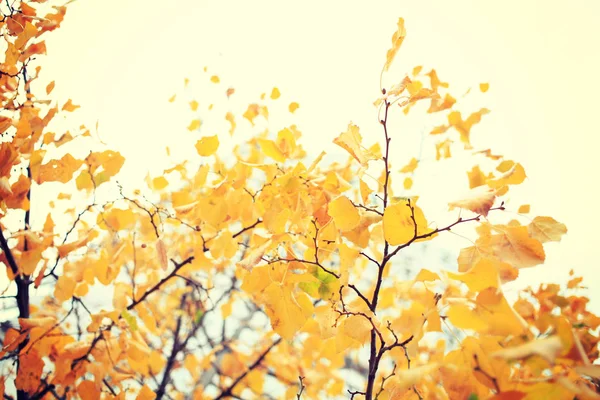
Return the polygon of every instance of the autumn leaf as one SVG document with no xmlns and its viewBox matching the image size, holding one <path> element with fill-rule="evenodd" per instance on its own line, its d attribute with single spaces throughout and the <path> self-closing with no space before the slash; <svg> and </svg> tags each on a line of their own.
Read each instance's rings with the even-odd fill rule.
<svg viewBox="0 0 600 400">
<path fill-rule="evenodd" d="M 245 269 L 250 270 L 256 265 L 260 262 L 265 252 L 272 244 L 272 240 L 270 239 L 265 241 L 262 245 L 256 247 L 251 251 L 248 254 L 243 260 L 237 263 L 237 266 Z"/>
<path fill-rule="evenodd" d="M 412 158 L 409 163 L 402 168 L 400 170 L 401 173 L 410 173 L 414 171 L 417 167 L 418 165 L 418 161 L 416 158 Z"/>
<path fill-rule="evenodd" d="M 158 258 L 159 263 L 162 269 L 164 270 L 168 269 L 168 259 L 166 246 L 163 240 L 162 239 L 158 239 L 156 243 L 156 250 Z"/>
<path fill-rule="evenodd" d="M 80 107 L 81 106 L 75 105 L 73 104 L 71 99 L 70 99 L 63 105 L 62 110 L 65 111 L 71 112 L 73 111 Z"/>
<path fill-rule="evenodd" d="M 195 119 L 191 121 L 187 128 L 190 131 L 194 131 L 199 129 L 201 125 L 201 121 L 199 119 Z"/>
<path fill-rule="evenodd" d="M 487 180 L 487 184 L 492 188 L 499 188 L 506 185 L 516 185 L 521 183 L 525 180 L 526 176 L 525 172 L 521 164 L 517 163 L 513 165 L 513 167 L 497 179 L 491 179 Z"/>
<path fill-rule="evenodd" d="M 219 140 L 216 134 L 212 136 L 208 136 L 204 137 L 197 141 L 195 146 L 197 151 L 199 155 L 205 157 L 213 155 L 217 150 L 219 146 Z"/>
<path fill-rule="evenodd" d="M 360 222 L 360 216 L 356 208 L 348 198 L 344 196 L 341 196 L 329 203 L 328 208 L 328 213 L 333 219 L 336 227 L 342 231 L 349 231 L 356 227 Z"/>
<path fill-rule="evenodd" d="M 553 363 L 555 359 L 563 349 L 563 345 L 561 339 L 557 336 L 550 336 L 552 337 L 534 340 L 519 346 L 504 349 L 492 354 L 495 357 L 511 360 L 520 360 L 534 355 L 538 355 L 547 360 L 548 362 Z"/>
<path fill-rule="evenodd" d="M 405 38 L 406 32 L 404 25 L 404 18 L 399 18 L 397 25 L 397 31 L 393 34 L 392 39 L 392 47 L 387 51 L 386 60 L 384 67 L 384 70 L 387 71 L 388 70 Z"/>
<path fill-rule="evenodd" d="M 283 153 L 274 141 L 266 139 L 257 139 L 262 151 L 265 155 L 280 163 L 285 162 L 286 158 Z"/>
<path fill-rule="evenodd" d="M 453 127 L 457 130 L 460 135 L 460 140 L 464 143 L 466 148 L 471 148 L 470 139 L 470 132 L 473 126 L 481 121 L 482 116 L 490 112 L 487 108 L 483 108 L 478 111 L 473 113 L 465 120 L 463 120 L 460 111 L 453 111 L 447 116 L 449 125 Z"/>
<path fill-rule="evenodd" d="M 471 291 L 478 292 L 489 287 L 498 288 L 500 283 L 498 277 L 498 271 L 494 264 L 489 259 L 482 259 L 474 265 L 471 269 L 463 273 L 455 273 L 450 271 L 446 272 L 447 276 L 453 279 L 458 280 L 466 284 Z"/>
<path fill-rule="evenodd" d="M 533 238 L 543 243 L 554 241 L 560 241 L 562 236 L 567 233 L 567 227 L 563 224 L 558 222 L 550 217 L 543 217 L 539 216 L 534 218 L 528 226 L 529 235 Z"/>
<path fill-rule="evenodd" d="M 79 169 L 83 163 L 83 161 L 74 158 L 71 154 L 67 153 L 60 160 L 52 160 L 47 163 L 40 166 L 37 182 L 39 184 L 46 182 L 57 182 L 66 183 L 70 181 L 75 171 Z"/>
<path fill-rule="evenodd" d="M 342 133 L 336 138 L 334 139 L 333 143 L 341 147 L 345 150 L 365 168 L 372 157 L 362 146 L 362 136 L 360 135 L 358 126 L 351 124 L 348 125 L 348 130 Z"/>
<path fill-rule="evenodd" d="M 280 92 L 278 88 L 274 87 L 272 90 L 270 97 L 270 98 L 274 100 L 279 98 L 280 96 Z"/>
<path fill-rule="evenodd" d="M 495 196 L 495 191 L 485 186 L 479 186 L 471 189 L 469 193 L 463 196 L 461 200 L 456 200 L 449 203 L 450 211 L 456 207 L 468 210 L 480 215 L 487 216 L 489 211 L 494 204 Z"/>
<path fill-rule="evenodd" d="M 387 207 L 384 212 L 383 221 L 383 227 L 385 240 L 391 245 L 399 245 L 407 243 L 417 237 L 430 234 L 433 230 L 429 228 L 422 210 L 418 207 L 405 201 L 402 201 Z M 430 240 L 437 234 L 433 234 L 424 238 L 417 240 Z"/>
</svg>

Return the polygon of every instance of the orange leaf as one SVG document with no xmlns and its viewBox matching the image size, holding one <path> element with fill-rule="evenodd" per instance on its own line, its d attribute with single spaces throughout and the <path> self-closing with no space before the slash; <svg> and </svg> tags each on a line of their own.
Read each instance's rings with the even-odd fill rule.
<svg viewBox="0 0 600 400">
<path fill-rule="evenodd" d="M 75 105 L 73 104 L 71 99 L 70 99 L 63 105 L 62 110 L 65 111 L 71 112 L 73 111 L 80 107 L 81 106 Z"/>
<path fill-rule="evenodd" d="M 40 384 L 45 363 L 43 359 L 34 351 L 30 351 L 23 354 L 19 355 L 19 367 L 15 383 L 16 388 L 25 392 L 32 394 L 38 390 L 39 390 Z"/>
<path fill-rule="evenodd" d="M 138 394 L 136 398 L 136 400 L 154 400 L 156 397 L 156 393 L 146 385 L 143 385 Z"/>
<path fill-rule="evenodd" d="M 37 183 L 40 184 L 46 182 L 57 182 L 66 183 L 71 180 L 74 172 L 78 170 L 83 163 L 83 160 L 75 159 L 71 154 L 67 153 L 60 160 L 52 160 L 45 164 L 42 164 L 39 169 L 39 173 Z"/>
</svg>

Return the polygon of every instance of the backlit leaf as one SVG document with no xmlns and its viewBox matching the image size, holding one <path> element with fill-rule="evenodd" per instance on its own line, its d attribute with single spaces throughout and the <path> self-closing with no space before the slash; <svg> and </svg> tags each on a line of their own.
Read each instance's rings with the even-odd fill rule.
<svg viewBox="0 0 600 400">
<path fill-rule="evenodd" d="M 392 47 L 387 51 L 386 60 L 384 67 L 385 72 L 388 70 L 405 38 L 406 34 L 406 30 L 404 26 L 404 18 L 399 18 L 397 25 L 397 31 L 393 34 L 392 39 Z"/>
<path fill-rule="evenodd" d="M 413 204 L 409 205 L 407 201 L 401 201 L 386 208 L 384 213 L 383 222 L 384 236 L 386 241 L 391 245 L 400 245 L 408 242 L 418 236 L 426 235 L 432 232 L 432 229 L 428 228 L 426 219 L 421 209 Z M 418 240 L 429 240 L 437 234 L 435 234 Z M 414 208 L 414 221 L 411 209 Z"/>
<path fill-rule="evenodd" d="M 204 157 L 213 155 L 217 150 L 219 146 L 219 140 L 217 134 L 212 136 L 207 136 L 202 138 L 196 142 L 195 146 L 197 151 L 199 155 Z"/>
<path fill-rule="evenodd" d="M 360 216 L 356 208 L 348 198 L 344 196 L 341 196 L 329 203 L 328 208 L 328 213 L 333 219 L 336 225 L 336 227 L 342 231 L 349 231 L 356 227 L 360 222 Z"/>
<path fill-rule="evenodd" d="M 560 241 L 563 235 L 567 233 L 567 229 L 565 225 L 556 221 L 550 217 L 539 216 L 534 218 L 532 222 L 528 226 L 528 231 L 532 238 L 536 239 L 542 243 L 554 241 Z"/>
</svg>

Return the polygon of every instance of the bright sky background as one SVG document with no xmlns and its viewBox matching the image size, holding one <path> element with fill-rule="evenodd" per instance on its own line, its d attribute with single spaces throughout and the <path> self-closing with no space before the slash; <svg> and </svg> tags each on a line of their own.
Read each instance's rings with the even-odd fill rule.
<svg viewBox="0 0 600 400">
<path fill-rule="evenodd" d="M 381 135 L 372 101 L 378 96 L 380 72 L 398 17 L 405 17 L 408 35 L 384 83 L 389 87 L 417 65 L 436 68 L 441 79 L 449 82 L 458 96 L 481 82 L 490 82 L 490 91 L 484 95 L 473 93 L 473 106 L 463 110 L 467 114 L 483 105 L 492 110 L 472 132 L 474 146 L 489 148 L 523 164 L 529 179 L 519 194 L 532 203 L 532 215 L 551 215 L 568 226 L 569 232 L 559 245 L 547 246 L 547 265 L 521 272 L 526 282 L 563 281 L 571 267 L 588 278 L 589 295 L 600 292 L 597 234 L 600 219 L 596 200 L 599 165 L 597 153 L 600 144 L 597 114 L 600 62 L 600 4 L 597 0 L 495 1 L 458 0 L 353 2 L 349 1 L 232 1 L 78 0 L 70 5 L 63 27 L 49 36 L 47 44 L 49 55 L 42 61 L 44 77 L 57 80 L 53 98 L 71 99 L 83 107 L 71 116 L 91 127 L 99 120 L 102 140 L 126 156 L 125 174 L 130 184 L 140 186 L 147 171 L 159 172 L 166 164 L 165 145 L 177 149 L 178 137 L 194 135 L 184 128 L 194 116 L 184 104 L 169 104 L 166 99 L 182 91 L 185 76 L 193 82 L 207 81 L 203 66 L 221 77 L 221 92 L 231 85 L 236 88 L 235 97 L 245 105 L 276 85 L 281 89 L 283 105 L 295 100 L 301 105 L 295 120 L 304 134 L 303 145 L 314 158 L 322 149 L 341 154 L 330 142 L 352 121 L 361 127 L 362 136 Z M 399 157 L 418 155 L 421 130 L 400 129 L 395 140 Z M 442 178 L 422 187 L 422 195 L 446 199 Z M 203 111 L 207 106 L 204 93 L 195 93 Z M 600 295 L 594 299 L 594 310 L 600 311 Z M 463 169 L 460 183 L 467 185 Z M 513 210 L 524 202 L 513 202 Z"/>
</svg>

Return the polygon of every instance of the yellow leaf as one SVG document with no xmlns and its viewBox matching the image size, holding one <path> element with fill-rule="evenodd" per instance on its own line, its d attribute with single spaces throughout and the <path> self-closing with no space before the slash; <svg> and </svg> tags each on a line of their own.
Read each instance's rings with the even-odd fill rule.
<svg viewBox="0 0 600 400">
<path fill-rule="evenodd" d="M 368 152 L 363 148 L 361 144 L 362 140 L 362 136 L 360 135 L 358 126 L 352 124 L 348 124 L 348 130 L 342 133 L 336 138 L 334 139 L 333 143 L 341 147 L 345 150 L 361 164 L 361 166 L 366 167 L 370 159 Z"/>
<path fill-rule="evenodd" d="M 415 232 L 418 237 L 434 231 L 427 227 L 427 222 L 421 209 L 413 204 L 409 205 L 406 201 L 402 201 L 387 207 L 384 212 L 383 223 L 384 236 L 386 241 L 393 246 L 407 243 L 415 237 Z M 435 234 L 419 240 L 429 240 L 438 234 Z M 411 207 L 414 207 L 414 217 L 415 221 L 413 221 L 412 216 Z M 415 222 L 417 226 L 415 230 Z"/>
<path fill-rule="evenodd" d="M 273 282 L 263 290 L 262 296 L 265 300 L 266 312 L 270 319 L 273 330 L 284 338 L 288 340 L 292 339 L 296 332 L 300 330 L 306 321 L 307 317 L 293 295 L 290 288 L 277 282 Z"/>
<path fill-rule="evenodd" d="M 472 171 L 467 171 L 467 173 L 469 181 L 469 186 L 472 190 L 474 188 L 485 184 L 487 179 L 483 173 L 482 172 L 479 166 L 475 165 L 471 170 Z"/>
<path fill-rule="evenodd" d="M 464 283 L 474 292 L 478 292 L 489 287 L 497 288 L 499 287 L 498 270 L 490 260 L 486 259 L 481 259 L 475 266 L 468 271 L 463 273 L 456 273 L 448 271 L 446 272 L 449 277 L 453 279 L 458 280 Z"/>
<path fill-rule="evenodd" d="M 507 360 L 520 360 L 534 355 L 538 355 L 547 360 L 548 362 L 553 363 L 556 358 L 563 350 L 563 344 L 559 336 L 550 336 L 552 337 L 534 340 L 516 347 L 508 348 L 498 351 L 493 354 L 494 357 L 501 358 Z"/>
<path fill-rule="evenodd" d="M 127 230 L 135 225 L 137 219 L 135 213 L 130 209 L 121 209 L 113 207 L 109 209 L 104 213 L 98 215 L 97 219 L 97 223 L 100 228 L 106 230 L 115 230 L 113 231 Z"/>
<path fill-rule="evenodd" d="M 516 185 L 521 183 L 525 180 L 526 176 L 524 169 L 520 163 L 516 163 L 513 167 L 500 177 L 496 179 L 491 179 L 486 182 L 492 188 L 499 188 L 506 185 Z"/>
<path fill-rule="evenodd" d="M 479 215 L 487 216 L 490 209 L 493 205 L 495 198 L 495 191 L 485 186 L 478 186 L 471 190 L 461 199 L 448 203 L 451 211 L 455 207 L 456 207 L 471 211 Z"/>
<path fill-rule="evenodd" d="M 97 231 L 92 231 L 91 233 L 84 236 L 78 240 L 58 246 L 57 247 L 58 253 L 60 258 L 63 258 L 73 251 L 86 245 L 90 241 L 94 239 L 98 235 Z"/>
<path fill-rule="evenodd" d="M 211 81 L 211 82 L 215 83 L 219 83 L 220 81 L 219 77 L 215 75 L 213 75 L 213 77 L 212 75 L 210 79 Z"/>
<path fill-rule="evenodd" d="M 152 185 L 155 190 L 161 190 L 168 186 L 168 182 L 169 183 L 165 177 L 161 176 L 159 177 L 157 177 L 152 180 Z"/>
<path fill-rule="evenodd" d="M 251 124 L 253 127 L 254 125 L 254 119 L 258 116 L 260 112 L 260 108 L 258 104 L 254 103 L 249 105 L 246 111 L 244 112 L 243 117 L 247 119 Z"/>
<path fill-rule="evenodd" d="M 417 167 L 418 165 L 418 161 L 416 158 L 412 158 L 409 163 L 402 168 L 400 170 L 401 173 L 410 173 L 414 171 Z"/>
<path fill-rule="evenodd" d="M 332 217 L 337 228 L 342 232 L 353 230 L 360 222 L 360 216 L 356 208 L 348 198 L 344 196 L 340 196 L 328 204 L 328 215 Z"/>
<path fill-rule="evenodd" d="M 525 268 L 534 266 L 544 262 L 545 258 L 545 253 L 542 245 L 540 241 L 529 236 L 527 227 L 523 226 L 489 226 L 499 234 L 490 234 L 484 233 L 476 243 L 479 246 L 488 251 L 501 261 L 509 264 L 517 268 Z"/>
<path fill-rule="evenodd" d="M 405 190 L 408 190 L 412 188 L 413 182 L 412 178 L 408 177 L 404 179 L 403 185 Z"/>
<path fill-rule="evenodd" d="M 415 281 L 425 282 L 426 281 L 432 281 L 439 280 L 440 278 L 438 274 L 430 271 L 426 269 L 421 269 L 416 278 L 415 277 Z"/>
<path fill-rule="evenodd" d="M 343 331 L 345 335 L 352 338 L 358 342 L 362 344 L 366 342 L 370 336 L 371 331 L 373 328 L 371 324 L 365 317 L 358 315 L 350 315 L 344 322 L 343 327 Z"/>
<path fill-rule="evenodd" d="M 192 111 L 196 111 L 198 109 L 199 103 L 195 100 L 194 100 L 189 103 L 189 104 Z"/>
<path fill-rule="evenodd" d="M 76 283 L 74 279 L 65 275 L 59 277 L 56 283 L 54 291 L 54 298 L 59 302 L 63 302 L 68 300 L 72 298 L 75 289 Z"/>
<path fill-rule="evenodd" d="M 385 385 L 385 393 L 389 393 L 389 400 L 395 400 L 408 399 L 411 397 L 405 397 L 404 395 L 406 390 L 425 379 L 432 379 L 432 374 L 440 368 L 440 363 L 431 363 L 421 366 L 401 371 L 391 378 Z"/>
<path fill-rule="evenodd" d="M 299 107 L 299 104 L 296 102 L 291 102 L 288 107 L 290 113 L 294 113 Z"/>
<path fill-rule="evenodd" d="M 278 162 L 285 162 L 285 156 L 279 148 L 274 141 L 265 139 L 257 139 L 263 153 L 274 160 Z"/>
<path fill-rule="evenodd" d="M 170 97 L 168 101 L 171 102 L 171 103 L 175 101 L 176 97 L 175 93 L 174 95 Z"/>
<path fill-rule="evenodd" d="M 470 141 L 470 131 L 473 125 L 480 122 L 482 116 L 490 112 L 487 108 L 483 108 L 478 111 L 473 113 L 465 120 L 463 120 L 460 111 L 454 111 L 448 114 L 448 119 L 449 125 L 453 126 L 459 133 L 461 141 L 464 143 L 466 148 L 471 148 Z"/>
<path fill-rule="evenodd" d="M 234 116 L 231 112 L 227 112 L 225 119 L 229 122 L 231 126 L 229 132 L 230 135 L 233 135 L 234 132 L 236 127 L 235 117 Z"/>
<path fill-rule="evenodd" d="M 279 98 L 280 96 L 280 92 L 278 88 L 276 87 L 275 86 L 272 90 L 270 97 L 274 100 Z"/>
<path fill-rule="evenodd" d="M 191 121 L 189 126 L 186 128 L 190 131 L 193 131 L 199 129 L 201 125 L 201 121 L 199 119 L 195 119 Z"/>
<path fill-rule="evenodd" d="M 404 25 L 404 18 L 399 18 L 397 25 L 397 31 L 393 34 L 392 39 L 392 46 L 387 52 L 386 57 L 386 61 L 384 67 L 385 72 L 388 70 L 406 35 L 406 31 Z"/>
<path fill-rule="evenodd" d="M 528 204 L 524 204 L 526 205 L 521 205 L 518 210 L 518 213 L 526 214 L 530 212 L 530 205 Z"/>
<path fill-rule="evenodd" d="M 450 322 L 456 327 L 462 329 L 467 329 L 479 332 L 484 332 L 488 326 L 487 322 L 482 318 L 473 310 L 465 304 L 452 304 L 446 313 L 446 315 Z"/>
<path fill-rule="evenodd" d="M 562 236 L 567 233 L 567 229 L 565 225 L 556 221 L 550 217 L 539 216 L 534 218 L 532 222 L 528 226 L 528 231 L 531 237 L 543 243 L 554 241 L 560 241 Z"/>
<path fill-rule="evenodd" d="M 22 252 L 18 258 L 18 265 L 20 273 L 27 275 L 32 275 L 35 271 L 38 265 L 42 258 L 42 248 L 37 248 Z"/>
<path fill-rule="evenodd" d="M 229 301 L 225 303 L 221 306 L 222 319 L 226 319 L 231 315 L 232 311 L 232 303 L 233 302 Z"/>
<path fill-rule="evenodd" d="M 481 92 L 485 93 L 486 92 L 488 91 L 489 87 L 489 83 L 480 83 L 479 87 L 480 87 Z"/>
<path fill-rule="evenodd" d="M 237 266 L 245 269 L 249 271 L 256 265 L 260 262 L 266 250 L 270 247 L 272 243 L 272 239 L 265 241 L 262 245 L 253 248 L 247 255 L 244 259 L 237 263 Z"/>
<path fill-rule="evenodd" d="M 71 99 L 70 99 L 63 105 L 62 110 L 65 111 L 71 112 L 73 111 L 80 107 L 81 106 L 75 105 L 73 104 Z"/>
<path fill-rule="evenodd" d="M 373 192 L 367 184 L 361 179 L 360 180 L 360 188 L 361 198 L 363 202 L 363 204 L 368 204 L 369 202 L 369 197 L 372 192 Z"/>
<path fill-rule="evenodd" d="M 439 97 L 435 96 L 431 98 L 431 102 L 430 107 L 427 112 L 430 113 L 439 112 L 450 108 L 456 103 L 456 99 L 449 94 L 445 94 L 443 100 Z"/>
<path fill-rule="evenodd" d="M 207 136 L 202 138 L 196 142 L 195 146 L 197 151 L 200 156 L 210 156 L 214 154 L 217 150 L 219 146 L 219 140 L 216 134 L 212 136 Z"/>
<path fill-rule="evenodd" d="M 150 387 L 144 384 L 138 393 L 136 400 L 154 400 L 156 397 L 156 393 L 150 389 Z"/>
<path fill-rule="evenodd" d="M 431 71 L 426 74 L 430 79 L 430 84 L 433 91 L 437 92 L 439 88 L 439 87 L 448 88 L 448 83 L 444 82 L 441 81 L 437 75 L 437 71 L 433 68 Z"/>
</svg>

